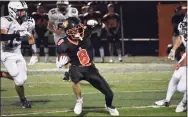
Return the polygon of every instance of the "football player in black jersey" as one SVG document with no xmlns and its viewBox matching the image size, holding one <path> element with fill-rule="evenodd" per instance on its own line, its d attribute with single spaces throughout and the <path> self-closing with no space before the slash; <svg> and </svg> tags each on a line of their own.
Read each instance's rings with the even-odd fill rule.
<svg viewBox="0 0 188 117">
<path fill-rule="evenodd" d="M 92 44 L 90 39 L 90 35 L 97 24 L 97 21 L 93 20 L 89 21 L 86 26 L 82 24 L 80 24 L 80 20 L 73 18 L 69 18 L 69 19 L 63 22 L 66 32 L 67 36 L 59 40 L 57 44 L 57 52 L 59 55 L 56 59 L 56 64 L 58 68 L 60 68 L 64 65 L 68 64 L 69 63 L 71 64 L 70 69 L 70 77 L 73 83 L 73 89 L 75 94 L 77 98 L 77 100 L 76 104 L 74 108 L 74 112 L 79 115 L 82 111 L 83 98 L 81 94 L 81 90 L 80 87 L 74 86 L 77 85 L 81 80 L 85 80 L 88 81 L 91 85 L 97 89 L 105 95 L 106 106 L 109 111 L 110 115 L 119 115 L 118 111 L 112 104 L 113 99 L 114 95 L 108 84 L 105 79 L 101 76 L 98 70 L 95 66 L 93 60 L 93 49 Z"/>
<path fill-rule="evenodd" d="M 44 62 L 48 62 L 49 51 L 48 44 L 48 37 L 50 33 L 49 29 L 48 31 L 47 28 L 48 20 L 48 16 L 45 10 L 45 6 L 41 3 L 38 3 L 37 8 L 37 12 L 33 12 L 32 15 L 32 16 L 35 20 L 36 23 L 35 28 L 34 35 L 36 39 L 36 42 L 35 40 L 37 49 L 36 51 L 38 55 L 40 53 L 40 49 L 41 41 L 43 41 L 44 47 L 45 58 Z"/>
<path fill-rule="evenodd" d="M 95 54 L 100 53 L 101 58 L 101 62 L 104 62 L 104 49 L 102 45 L 103 44 L 101 40 L 101 33 L 103 24 L 102 21 L 102 15 L 100 11 L 95 11 L 94 7 L 94 5 L 95 7 L 94 2 L 89 2 L 87 5 L 87 9 L 88 9 L 87 13 L 84 14 L 83 19 L 84 24 L 87 24 L 88 21 L 93 20 L 97 21 L 99 23 L 95 26 L 98 27 L 93 31 L 92 32 L 91 37 L 91 41 L 95 49 L 94 50 L 94 55 L 97 55 Z"/>
<path fill-rule="evenodd" d="M 105 27 L 107 35 L 107 39 L 109 43 L 109 50 L 111 58 L 109 62 L 113 62 L 113 57 L 112 59 L 114 52 L 115 47 L 116 49 L 118 54 L 118 58 L 120 62 L 122 62 L 121 49 L 121 43 L 119 39 L 120 39 L 119 34 L 120 36 L 120 18 L 119 14 L 115 13 L 114 10 L 114 5 L 112 4 L 108 4 L 107 9 L 108 7 L 108 13 L 103 16 L 103 22 L 105 23 Z"/>
<path fill-rule="evenodd" d="M 88 6 L 86 5 L 82 7 L 81 10 L 81 14 L 79 14 L 79 17 L 81 21 L 81 23 L 84 23 L 84 19 L 82 18 L 84 18 L 84 14 L 88 12 Z"/>
</svg>

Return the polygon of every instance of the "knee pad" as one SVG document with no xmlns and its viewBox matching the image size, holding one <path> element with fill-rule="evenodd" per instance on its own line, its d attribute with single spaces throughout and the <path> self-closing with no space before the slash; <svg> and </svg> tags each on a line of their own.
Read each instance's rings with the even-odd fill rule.
<svg viewBox="0 0 188 117">
<path fill-rule="evenodd" d="M 15 79 L 14 81 L 16 86 L 23 86 L 26 80 L 27 79 Z"/>
<path fill-rule="evenodd" d="M 23 86 L 27 79 L 27 74 L 25 73 L 20 73 L 20 74 L 15 77 L 14 76 L 14 81 L 16 86 Z"/>
<path fill-rule="evenodd" d="M 184 87 L 179 84 L 178 83 L 177 90 L 179 92 L 184 93 L 186 91 L 186 87 Z"/>
</svg>

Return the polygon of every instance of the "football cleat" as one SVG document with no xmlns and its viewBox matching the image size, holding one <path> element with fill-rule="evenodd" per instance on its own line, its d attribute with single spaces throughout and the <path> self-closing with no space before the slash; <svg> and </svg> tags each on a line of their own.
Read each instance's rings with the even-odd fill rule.
<svg viewBox="0 0 188 117">
<path fill-rule="evenodd" d="M 167 107 L 171 104 L 166 100 L 165 99 L 157 101 L 154 103 L 159 106 L 163 106 Z"/>
<path fill-rule="evenodd" d="M 79 99 L 78 98 L 74 108 L 74 113 L 77 114 L 81 114 L 82 110 L 83 100 L 83 98 Z"/>
<path fill-rule="evenodd" d="M 178 105 L 175 111 L 176 113 L 177 111 L 177 113 L 186 111 L 187 107 L 186 109 L 186 104 L 181 101 Z"/>
<path fill-rule="evenodd" d="M 26 98 L 24 98 L 21 102 L 21 107 L 24 108 L 31 108 L 31 104 L 28 102 Z"/>
<path fill-rule="evenodd" d="M 119 112 L 118 111 L 114 106 L 109 106 L 111 107 L 107 107 L 108 111 L 109 111 L 110 115 L 115 116 L 119 116 Z"/>
</svg>

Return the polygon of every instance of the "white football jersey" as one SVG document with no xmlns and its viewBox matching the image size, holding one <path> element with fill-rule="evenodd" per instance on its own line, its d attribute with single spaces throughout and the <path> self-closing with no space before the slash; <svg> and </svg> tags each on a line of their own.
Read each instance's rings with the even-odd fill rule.
<svg viewBox="0 0 188 117">
<path fill-rule="evenodd" d="M 59 8 L 54 8 L 49 11 L 48 13 L 49 21 L 51 21 L 55 23 L 55 28 L 57 29 L 58 28 L 58 24 L 62 23 L 64 20 L 70 17 L 78 17 L 78 10 L 77 9 L 72 7 L 68 7 L 67 10 L 66 14 L 65 15 L 61 13 L 58 9 Z M 59 39 L 65 36 L 64 34 L 60 35 L 54 33 L 54 38 Z"/>
<path fill-rule="evenodd" d="M 0 29 L 2 29 L 7 30 L 8 34 L 13 34 L 18 31 L 29 31 L 29 32 L 33 30 L 35 27 L 35 22 L 33 18 L 29 17 L 28 17 L 26 21 L 25 21 L 21 24 L 18 23 L 17 20 L 16 20 L 10 16 L 4 16 L 0 18 Z M 1 51 L 4 52 L 14 52 L 18 50 L 19 51 L 20 51 L 21 45 L 21 41 L 17 41 L 15 38 L 13 41 L 9 40 L 5 41 L 1 41 Z"/>
<path fill-rule="evenodd" d="M 187 52 L 188 52 L 188 48 L 187 43 L 188 45 L 187 38 L 187 22 L 180 22 L 178 26 L 178 29 L 180 33 L 182 40 L 183 43 L 185 47 Z"/>
</svg>

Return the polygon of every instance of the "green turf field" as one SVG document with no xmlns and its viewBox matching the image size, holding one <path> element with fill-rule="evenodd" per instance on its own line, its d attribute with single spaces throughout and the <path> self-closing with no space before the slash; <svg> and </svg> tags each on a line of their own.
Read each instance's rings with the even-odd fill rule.
<svg viewBox="0 0 188 117">
<path fill-rule="evenodd" d="M 156 100 L 163 99 L 165 95 L 169 79 L 171 78 L 172 72 L 147 72 L 139 73 L 141 72 L 129 73 L 110 73 L 111 71 L 107 73 L 102 73 L 102 74 L 108 82 L 113 90 L 115 95 L 113 104 L 117 107 L 120 113 L 120 116 L 182 116 L 186 116 L 186 113 L 175 113 L 176 106 L 182 98 L 183 95 L 177 92 L 175 94 L 171 103 L 171 107 L 163 107 L 157 108 L 152 106 Z M 76 116 L 73 111 L 74 106 L 75 102 L 75 97 L 73 94 L 71 87 L 71 82 L 67 81 L 67 82 L 62 81 L 61 74 L 54 74 L 53 72 L 50 74 L 41 74 L 29 75 L 27 83 L 25 85 L 25 92 L 29 100 L 32 104 L 32 109 L 22 109 L 20 106 L 19 100 L 16 93 L 14 89 L 14 85 L 12 81 L 5 79 L 1 79 L 1 116 L 5 116 L 9 115 L 16 116 Z M 104 107 L 104 96 L 86 82 L 82 81 L 81 85 L 84 98 L 83 112 L 82 112 L 81 116 L 109 116 L 108 111 Z M 49 68 L 52 66 L 46 65 L 39 66 L 35 66 L 36 69 L 45 68 Z M 108 64 L 97 64 L 99 68 L 108 66 Z M 110 64 L 110 67 L 118 67 L 117 64 Z M 120 68 L 123 66 L 119 64 Z M 31 70 L 31 68 L 28 69 Z"/>
</svg>

